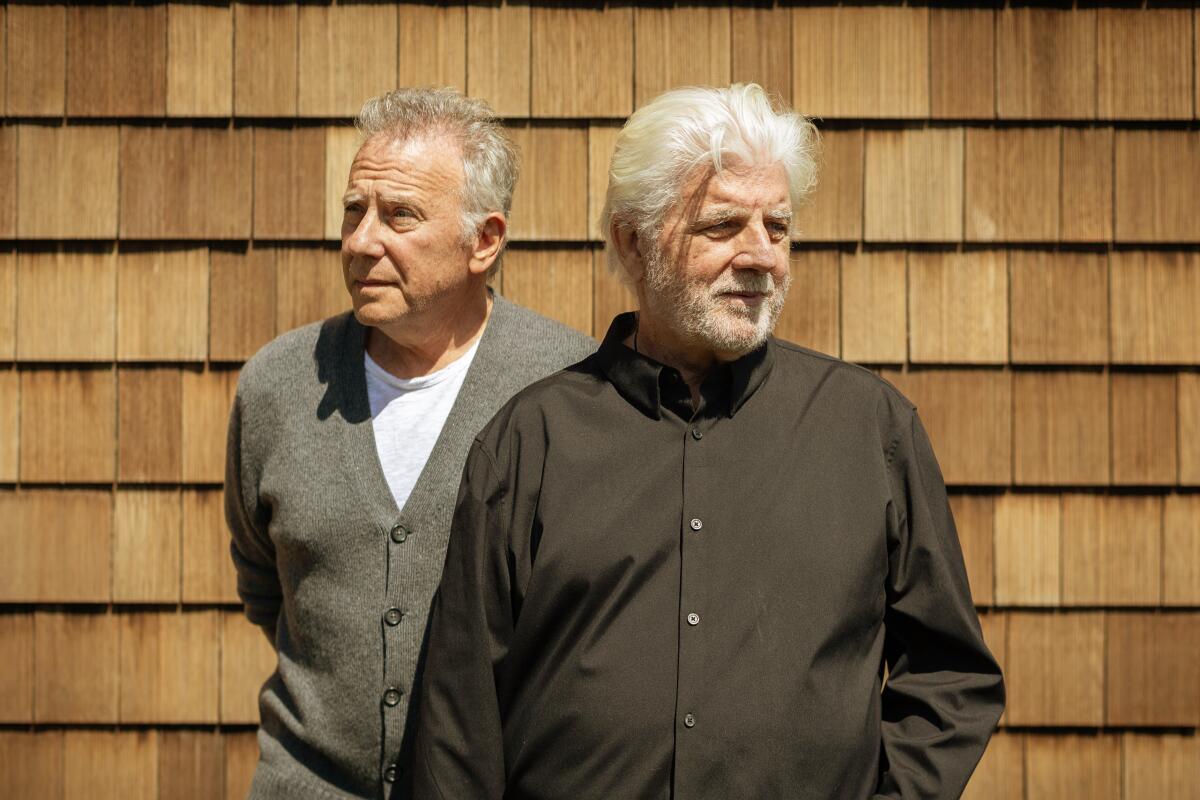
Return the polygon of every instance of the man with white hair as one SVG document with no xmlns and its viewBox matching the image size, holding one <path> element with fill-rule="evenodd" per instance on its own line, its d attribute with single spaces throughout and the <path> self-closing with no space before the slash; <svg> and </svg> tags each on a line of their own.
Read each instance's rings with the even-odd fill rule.
<svg viewBox="0 0 1200 800">
<path fill-rule="evenodd" d="M 443 577 L 434 608 L 414 771 L 416 798 L 778 798 L 958 797 L 1004 707 L 1001 674 L 982 640 L 941 475 L 914 408 L 895 389 L 866 370 L 769 337 L 788 291 L 792 213 L 813 184 L 815 131 L 801 115 L 776 110 L 757 85 L 671 90 L 636 112 L 620 132 L 612 160 L 604 222 L 609 259 L 636 290 L 641 312 L 617 316 L 596 355 L 517 394 L 475 440 L 464 473 Z"/>
<path fill-rule="evenodd" d="M 259 763 L 249 796 L 265 799 L 403 796 L 412 743 L 414 711 L 428 611 L 443 565 L 455 494 L 472 437 L 516 390 L 593 352 L 593 340 L 495 296 L 485 282 L 500 262 L 517 171 L 516 152 L 488 105 L 450 90 L 405 89 L 367 101 L 356 123 L 364 139 L 353 161 L 344 196 L 340 262 L 354 311 L 282 335 L 251 359 L 241 374 L 229 430 L 226 505 L 239 591 L 250 620 L 262 627 L 278 654 L 278 667 L 260 692 Z"/>
</svg>

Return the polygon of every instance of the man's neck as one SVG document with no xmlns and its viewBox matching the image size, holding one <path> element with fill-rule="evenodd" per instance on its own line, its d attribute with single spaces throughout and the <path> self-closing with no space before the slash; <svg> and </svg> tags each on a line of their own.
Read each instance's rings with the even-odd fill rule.
<svg viewBox="0 0 1200 800">
<path fill-rule="evenodd" d="M 717 354 L 708 349 L 688 345 L 666 329 L 656 325 L 652 319 L 639 312 L 637 328 L 627 343 L 638 352 L 658 362 L 677 370 L 689 388 L 694 408 L 699 408 L 701 385 L 718 360 Z"/>
<path fill-rule="evenodd" d="M 482 335 L 493 308 L 492 294 L 488 291 L 480 295 L 473 294 L 457 302 L 439 306 L 420 315 L 420 319 L 408 318 L 399 323 L 368 328 L 366 348 L 371 359 L 389 373 L 399 378 L 414 378 L 430 374 L 448 365 L 469 351 Z"/>
</svg>

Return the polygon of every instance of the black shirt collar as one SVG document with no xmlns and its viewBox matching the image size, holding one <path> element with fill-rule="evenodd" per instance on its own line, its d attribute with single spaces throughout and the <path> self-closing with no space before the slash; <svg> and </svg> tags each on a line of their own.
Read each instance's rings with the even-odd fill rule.
<svg viewBox="0 0 1200 800">
<path fill-rule="evenodd" d="M 677 371 L 629 348 L 623 343 L 637 328 L 636 312 L 625 312 L 614 318 L 597 352 L 600 368 L 624 398 L 644 413 L 655 419 L 661 419 L 664 400 L 669 404 L 684 382 Z M 706 406 L 732 417 L 759 387 L 771 370 L 773 363 L 773 343 L 769 340 L 754 351 L 734 361 L 716 366 L 705 380 L 701 392 Z"/>
</svg>

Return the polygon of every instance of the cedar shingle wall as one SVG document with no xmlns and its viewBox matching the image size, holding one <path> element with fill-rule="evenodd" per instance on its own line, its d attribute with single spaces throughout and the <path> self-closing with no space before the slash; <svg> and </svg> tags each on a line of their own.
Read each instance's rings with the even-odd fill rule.
<svg viewBox="0 0 1200 800">
<path fill-rule="evenodd" d="M 1200 779 L 1200 435 L 1200 14 L 1186 2 L 1137 7 L 709 6 L 624 5 L 223 4 L 3 6 L 0 13 L 0 439 L 0 795 L 15 797 L 243 797 L 254 764 L 255 691 L 273 664 L 268 645 L 238 614 L 221 510 L 225 415 L 240 363 L 277 333 L 347 307 L 336 255 L 340 192 L 356 142 L 346 124 L 364 98 L 399 84 L 453 85 L 486 98 L 508 119 L 525 158 L 512 224 L 515 240 L 498 283 L 508 296 L 597 336 L 630 296 L 606 271 L 597 226 L 609 153 L 619 123 L 635 106 L 674 84 L 755 79 L 819 120 L 826 142 L 820 188 L 802 214 L 804 237 L 794 255 L 795 285 L 779 334 L 878 369 L 919 404 L 947 478 L 985 634 L 1007 670 L 1010 706 L 967 794 L 972 798 L 1195 798 Z"/>
</svg>

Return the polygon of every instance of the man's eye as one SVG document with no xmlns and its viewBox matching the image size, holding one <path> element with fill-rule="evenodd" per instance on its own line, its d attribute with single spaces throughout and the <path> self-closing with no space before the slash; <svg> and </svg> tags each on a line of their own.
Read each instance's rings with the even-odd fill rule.
<svg viewBox="0 0 1200 800">
<path fill-rule="evenodd" d="M 729 235 L 735 230 L 735 222 L 727 220 L 710 225 L 704 229 L 705 233 L 711 236 L 724 236 Z"/>
</svg>

